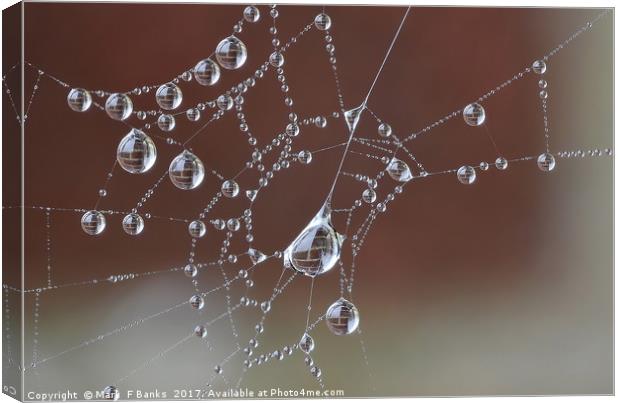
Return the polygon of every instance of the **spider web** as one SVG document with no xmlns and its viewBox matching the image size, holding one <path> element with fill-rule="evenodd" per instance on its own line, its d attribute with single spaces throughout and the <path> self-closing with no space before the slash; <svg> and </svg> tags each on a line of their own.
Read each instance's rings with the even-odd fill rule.
<svg viewBox="0 0 620 403">
<path fill-rule="evenodd" d="M 316 302 L 316 285 L 322 287 L 335 277 L 307 277 L 280 264 L 287 243 L 274 250 L 259 250 L 253 234 L 254 202 L 277 187 L 277 175 L 290 169 L 303 169 L 301 151 L 312 156 L 311 166 L 328 153 L 339 161 L 324 200 L 330 208 L 336 226 L 347 238 L 335 269 L 339 278 L 333 301 L 341 297 L 355 303 L 354 290 L 359 255 L 374 224 L 395 200 L 406 195 L 411 184 L 447 175 L 461 179 L 460 166 L 431 172 L 412 151 L 413 141 L 431 133 L 433 129 L 463 115 L 464 108 L 457 109 L 419 130 L 407 135 L 393 131 L 386 137 L 363 137 L 357 134 L 361 124 L 381 126 L 387 124 L 370 105 L 374 89 L 380 84 L 383 70 L 413 8 L 405 8 L 362 99 L 346 99 L 342 94 L 341 76 L 336 59 L 336 39 L 330 30 L 316 30 L 313 14 L 296 34 L 285 40 L 278 34 L 278 7 L 261 7 L 261 19 L 269 18 L 274 52 L 280 52 L 286 60 L 298 42 L 322 39 L 333 76 L 334 95 L 339 109 L 320 116 L 302 116 L 295 103 L 295 88 L 288 88 L 286 62 L 280 67 L 271 66 L 268 58 L 250 75 L 226 91 L 234 99 L 234 107 L 227 111 L 218 110 L 217 99 L 221 93 L 194 106 L 202 112 L 196 129 L 184 139 L 162 134 L 157 127 L 157 119 L 164 111 L 157 109 L 133 112 L 131 120 L 122 122 L 130 128 L 141 130 L 167 146 L 190 150 L 200 156 L 201 149 L 191 145 L 222 119 L 236 120 L 244 134 L 251 125 L 244 117 L 244 101 L 270 77 L 282 84 L 286 126 L 273 128 L 275 137 L 248 149 L 245 161 L 235 174 L 227 176 L 210 165 L 216 161 L 204 160 L 207 175 L 212 181 L 241 180 L 253 170 L 259 175 L 245 182 L 238 197 L 227 199 L 216 188 L 200 212 L 189 217 L 173 217 L 150 214 L 146 209 L 168 179 L 167 170 L 143 192 L 132 210 L 125 211 L 103 208 L 107 192 L 119 168 L 116 159 L 101 186 L 93 208 L 64 208 L 44 206 L 22 206 L 43 215 L 46 282 L 38 288 L 22 290 L 32 307 L 32 339 L 30 360 L 24 359 L 26 373 L 45 374 L 54 362 L 88 349 L 102 349 L 107 341 L 140 327 L 148 326 L 155 333 L 159 319 L 170 320 L 183 309 L 192 313 L 193 319 L 180 325 L 185 331 L 147 357 L 92 387 L 100 390 L 112 385 L 121 392 L 131 387 L 131 380 L 190 343 L 202 343 L 200 359 L 213 364 L 200 377 L 203 381 L 196 395 L 180 397 L 201 398 L 214 388 L 241 388 L 248 376 L 259 367 L 276 366 L 282 361 L 297 360 L 302 363 L 307 375 L 321 390 L 325 390 L 330 368 L 323 368 L 313 352 L 302 352 L 298 341 L 306 333 L 312 336 L 325 318 L 324 307 Z M 144 216 L 147 226 L 157 221 L 171 225 L 187 225 L 197 218 L 210 224 L 206 238 L 190 238 L 186 258 L 173 267 L 115 273 L 105 277 L 69 283 L 55 283 L 53 276 L 55 242 L 53 238 L 54 223 L 69 213 L 74 220 L 89 210 L 99 210 L 106 217 L 125 216 L 133 212 Z M 40 354 L 40 316 L 48 293 L 112 286 L 120 293 L 124 285 L 144 280 L 150 282 L 169 281 L 170 276 L 192 283 L 189 295 L 179 295 L 176 303 L 146 313 L 72 345 L 61 347 L 53 354 Z M 301 132 L 339 125 L 344 135 L 335 142 L 312 149 L 296 149 L 297 136 L 286 133 L 288 124 L 296 124 Z M 23 66 L 37 76 L 30 96 L 25 98 L 26 112 L 21 120 L 6 78 L 17 66 L 4 73 L 3 79 L 8 99 L 20 123 L 27 126 L 29 113 L 43 77 L 66 89 L 75 87 L 27 62 Z M 532 79 L 544 79 L 527 66 L 474 101 L 484 105 L 507 87 Z M 262 345 L 272 322 L 291 320 L 294 337 L 274 345 Z M 603 11 L 540 59 L 548 61 L 607 14 Z M 552 151 L 555 159 L 610 156 L 611 149 Z M 552 153 L 547 101 L 540 88 L 533 95 L 539 99 L 543 116 L 545 153 Z M 367 378 L 373 389 L 373 373 L 360 327 L 355 330 Z M 162 84 L 140 86 L 126 94 L 133 98 L 154 98 L 153 92 Z M 404 163 L 410 178 L 394 182 L 390 168 L 395 160 Z M 113 92 L 93 89 L 93 107 L 104 112 L 104 100 Z M 490 161 L 469 166 L 480 177 L 489 169 L 500 169 L 501 162 Z M 234 26 L 232 34 L 241 38 L 255 27 L 241 18 Z M 536 163 L 541 154 L 505 158 L 506 164 Z M 199 295 L 208 303 L 201 311 L 191 311 L 189 297 Z M 187 264 L 195 264 L 200 272 L 197 277 L 188 279 L 182 274 Z M 498 158 L 502 156 L 488 127 L 483 125 L 478 130 L 484 131 Z M 4 302 L 8 307 L 10 294 L 23 292 L 19 288 L 4 283 Z M 5 339 L 5 352 L 9 365 L 20 365 L 11 359 L 15 345 Z M 171 80 L 181 87 L 195 85 L 183 73 Z M 254 282 L 269 283 L 269 292 L 257 294 Z M 295 295 L 307 295 L 307 303 L 285 297 L 295 287 Z M 203 258 L 202 242 L 212 238 L 219 239 L 209 245 L 208 257 Z M 233 203 L 226 216 L 219 215 L 219 205 Z M 208 336 L 201 338 L 194 333 L 199 324 L 206 328 Z M 347 164 L 356 157 L 363 161 L 363 171 L 356 171 L 357 164 Z M 344 181 L 352 181 L 356 190 L 333 194 L 342 187 L 354 188 Z M 229 220 L 238 220 L 241 229 L 230 230 Z M 4 321 L 9 324 L 14 311 L 6 308 Z M 184 109 L 170 114 L 179 120 L 186 113 Z M 136 347 L 142 355 L 153 346 Z M 296 319 L 282 317 L 290 309 Z M 251 154 L 258 151 L 262 156 L 260 162 Z M 315 338 L 319 350 L 323 339 Z M 144 121 L 134 127 L 129 121 Z"/>
</svg>

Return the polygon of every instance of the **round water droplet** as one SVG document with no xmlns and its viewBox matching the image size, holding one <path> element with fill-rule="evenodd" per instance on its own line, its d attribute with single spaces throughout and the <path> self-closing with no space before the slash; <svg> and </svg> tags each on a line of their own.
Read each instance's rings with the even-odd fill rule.
<svg viewBox="0 0 620 403">
<path fill-rule="evenodd" d="M 156 160 L 157 154 L 155 145 L 151 138 L 141 131 L 133 128 L 120 142 L 117 149 L 117 161 L 121 167 L 126 171 L 133 174 L 139 174 L 144 173 L 151 169 Z"/>
<path fill-rule="evenodd" d="M 311 375 L 317 378 L 319 378 L 322 374 L 321 369 L 315 366 L 312 366 L 310 370 Z"/>
<path fill-rule="evenodd" d="M 304 333 L 298 345 L 301 350 L 305 353 L 309 353 L 313 351 L 315 346 L 313 338 L 308 334 Z"/>
<path fill-rule="evenodd" d="M 359 324 L 359 314 L 357 308 L 350 302 L 343 298 L 341 298 L 332 304 L 326 311 L 325 320 L 328 327 L 331 332 L 337 335 L 344 335 L 349 334 L 356 330 Z"/>
<path fill-rule="evenodd" d="M 106 386 L 103 391 L 103 399 L 106 400 L 114 401 L 119 400 L 120 396 L 120 392 L 117 387 L 113 386 Z"/>
<path fill-rule="evenodd" d="M 186 111 L 186 116 L 190 122 L 191 121 L 194 122 L 199 120 L 201 115 L 200 111 L 196 108 L 191 108 Z"/>
<path fill-rule="evenodd" d="M 226 223 L 226 227 L 231 231 L 235 232 L 239 230 L 240 228 L 240 222 L 238 219 L 234 218 L 230 218 Z"/>
<path fill-rule="evenodd" d="M 222 183 L 221 190 L 222 194 L 226 197 L 229 198 L 233 198 L 237 197 L 238 194 L 240 189 L 238 183 L 233 180 L 226 180 L 226 181 Z"/>
<path fill-rule="evenodd" d="M 386 169 L 390 177 L 395 180 L 401 182 L 407 182 L 413 178 L 412 174 L 408 165 L 404 162 L 398 159 L 393 158 L 388 165 Z"/>
<path fill-rule="evenodd" d="M 244 19 L 249 22 L 255 23 L 256 22 L 260 19 L 260 13 L 259 9 L 255 6 L 250 5 L 245 8 L 243 14 Z"/>
<path fill-rule="evenodd" d="M 132 235 L 138 235 L 143 231 L 144 227 L 144 222 L 143 218 L 139 215 L 135 213 L 130 213 L 123 218 L 122 225 L 123 229 L 127 234 Z"/>
<path fill-rule="evenodd" d="M 391 126 L 386 123 L 381 123 L 378 127 L 378 132 L 379 136 L 386 138 L 390 136 L 392 132 Z"/>
<path fill-rule="evenodd" d="M 489 164 L 486 162 L 481 162 L 479 165 L 480 169 L 483 171 L 487 171 L 489 168 Z"/>
<path fill-rule="evenodd" d="M 376 199 L 376 192 L 373 190 L 369 188 L 363 191 L 362 196 L 363 201 L 370 204 L 374 202 Z"/>
<path fill-rule="evenodd" d="M 479 126 L 483 124 L 486 117 L 484 108 L 480 104 L 476 103 L 472 103 L 468 105 L 463 109 L 463 117 L 466 123 L 470 126 Z"/>
<path fill-rule="evenodd" d="M 198 273 L 198 269 L 196 265 L 192 264 L 187 264 L 184 268 L 184 273 L 187 277 L 192 278 L 196 277 Z"/>
<path fill-rule="evenodd" d="M 214 85 L 219 81 L 220 75 L 220 68 L 215 62 L 210 59 L 204 59 L 197 63 L 194 69 L 194 77 L 198 83 L 204 86 L 210 86 Z"/>
<path fill-rule="evenodd" d="M 199 325 L 195 327 L 194 332 L 195 335 L 200 338 L 205 338 L 207 335 L 207 331 L 206 327 L 202 325 Z"/>
<path fill-rule="evenodd" d="M 271 304 L 270 301 L 262 301 L 260 305 L 260 309 L 265 313 L 269 312 L 271 308 Z"/>
<path fill-rule="evenodd" d="M 202 238 L 206 233 L 206 226 L 203 221 L 197 220 L 193 220 L 188 226 L 188 231 L 191 237 L 196 238 Z"/>
<path fill-rule="evenodd" d="M 498 170 L 506 170 L 508 166 L 508 161 L 503 157 L 498 157 L 495 162 L 495 165 Z"/>
<path fill-rule="evenodd" d="M 539 92 L 539 97 L 542 99 L 547 99 L 548 97 L 548 92 L 544 90 L 543 90 Z"/>
<path fill-rule="evenodd" d="M 216 58 L 219 64 L 226 69 L 232 70 L 237 69 L 243 66 L 247 58 L 247 50 L 244 44 L 239 39 L 234 36 L 229 36 L 221 41 L 217 46 L 215 52 Z"/>
<path fill-rule="evenodd" d="M 459 181 L 463 184 L 473 184 L 476 178 L 476 173 L 474 168 L 470 166 L 463 166 L 458 169 L 457 173 L 457 177 Z"/>
<path fill-rule="evenodd" d="M 537 159 L 537 164 L 540 170 L 547 172 L 552 171 L 555 167 L 555 163 L 556 165 L 555 159 L 553 155 L 549 153 L 542 153 Z"/>
<path fill-rule="evenodd" d="M 546 63 L 542 60 L 537 60 L 533 62 L 532 66 L 532 70 L 537 74 L 544 74 L 546 71 Z"/>
<path fill-rule="evenodd" d="M 97 235 L 101 234 L 104 230 L 106 226 L 106 220 L 104 215 L 100 212 L 93 210 L 85 212 L 81 219 L 81 225 L 84 232 L 90 235 Z"/>
<path fill-rule="evenodd" d="M 299 152 L 297 156 L 300 163 L 305 164 L 309 164 L 312 160 L 312 154 L 311 152 L 306 150 L 303 150 Z"/>
<path fill-rule="evenodd" d="M 331 26 L 331 19 L 328 14 L 323 13 L 319 13 L 315 18 L 314 23 L 317 29 L 323 31 L 328 30 Z"/>
<path fill-rule="evenodd" d="M 168 110 L 172 110 L 177 108 L 181 104 L 182 100 L 182 94 L 181 90 L 178 86 L 173 83 L 162 84 L 157 90 L 156 93 L 156 100 L 159 106 L 163 109 Z"/>
<path fill-rule="evenodd" d="M 539 88 L 544 89 L 548 86 L 546 85 L 548 85 L 546 80 L 542 79 L 538 81 Z"/>
<path fill-rule="evenodd" d="M 104 189 L 100 189 L 98 192 L 99 196 L 103 197 L 107 196 L 107 191 Z"/>
<path fill-rule="evenodd" d="M 216 365 L 214 368 L 214 372 L 217 374 L 222 374 L 223 372 L 223 370 L 221 366 L 220 365 Z"/>
<path fill-rule="evenodd" d="M 202 296 L 197 294 L 191 297 L 189 301 L 191 307 L 197 310 L 203 309 L 204 305 L 204 300 Z"/>
<path fill-rule="evenodd" d="M 105 109 L 108 116 L 115 120 L 121 121 L 126 119 L 130 117 L 132 113 L 133 109 L 133 104 L 131 100 L 127 95 L 118 93 L 114 93 L 107 98 L 105 105 Z"/>
<path fill-rule="evenodd" d="M 161 114 L 163 115 L 160 115 L 157 121 L 158 126 L 162 131 L 167 132 L 171 131 L 175 128 L 176 122 L 174 116 L 166 114 Z"/>
<path fill-rule="evenodd" d="M 270 64 L 274 67 L 281 67 L 284 63 L 284 56 L 281 52 L 275 51 L 270 55 L 269 60 Z"/>
<path fill-rule="evenodd" d="M 169 167 L 169 176 L 173 184 L 178 188 L 184 190 L 189 190 L 198 187 L 202 182 L 204 178 L 204 167 L 201 161 L 192 153 L 185 149 L 181 154 L 174 158 Z"/>
<path fill-rule="evenodd" d="M 79 112 L 83 112 L 87 111 L 90 107 L 92 103 L 92 98 L 90 94 L 87 90 L 79 88 L 74 88 L 76 89 L 71 89 L 67 97 L 67 102 L 70 108 L 74 111 Z"/>
<path fill-rule="evenodd" d="M 223 111 L 231 109 L 233 105 L 233 101 L 231 96 L 227 94 L 223 94 L 218 97 L 216 101 L 218 108 Z"/>
</svg>

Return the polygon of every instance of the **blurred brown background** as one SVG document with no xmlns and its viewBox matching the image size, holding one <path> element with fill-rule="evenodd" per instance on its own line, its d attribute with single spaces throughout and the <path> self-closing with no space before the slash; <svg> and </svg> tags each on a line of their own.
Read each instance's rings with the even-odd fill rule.
<svg viewBox="0 0 620 403">
<path fill-rule="evenodd" d="M 553 173 L 542 174 L 533 161 L 482 173 L 473 187 L 460 185 L 452 174 L 411 183 L 374 225 L 359 259 L 353 299 L 359 309 L 369 368 L 365 364 L 358 336 L 334 337 L 321 323 L 313 333 L 317 346 L 314 356 L 328 388 L 343 389 L 347 396 L 526 394 L 608 394 L 612 392 L 612 158 L 559 160 Z M 402 138 L 468 103 L 541 57 L 602 11 L 590 9 L 414 8 L 409 16 L 368 104 Z M 165 82 L 208 55 L 241 17 L 243 5 L 85 4 L 27 3 L 25 9 L 25 60 L 77 87 L 125 92 L 139 85 Z M 26 206 L 93 208 L 127 127 L 93 108 L 88 113 L 74 113 L 66 106 L 66 90 L 44 77 L 33 103 L 25 132 Z M 547 73 L 552 151 L 612 147 L 612 12 L 550 60 Z M 193 287 L 180 272 L 121 283 L 59 289 L 41 294 L 38 353 L 43 358 L 188 299 Z M 139 238 L 123 234 L 120 215 L 108 216 L 108 229 L 99 237 L 87 237 L 80 229 L 78 213 L 53 212 L 52 217 L 52 283 L 71 283 L 123 273 L 138 273 L 184 265 L 190 248 L 186 224 L 152 218 Z M 185 307 L 28 370 L 26 390 L 99 389 L 126 375 L 188 333 L 196 324 L 216 317 L 226 309 L 223 291 L 210 295 L 201 316 Z M 254 246 L 266 252 L 284 249 L 320 206 L 330 186 L 342 149 L 316 154 L 312 164 L 280 172 L 254 205 Z M 406 8 L 328 6 L 345 104 L 353 108 L 363 100 Z M 485 102 L 488 128 L 505 158 L 537 155 L 545 149 L 536 75 L 530 75 Z M 235 349 L 228 320 L 221 320 L 209 333 L 210 348 L 195 338 L 129 377 L 119 389 L 203 387 L 215 365 Z M 297 114 L 304 118 L 337 111 L 335 87 L 321 34 L 313 29 L 286 53 L 285 68 Z M 493 160 L 498 157 L 482 129 L 469 128 L 458 117 L 408 145 L 430 172 Z M 298 278 L 274 304 L 256 353 L 265 353 L 297 341 L 304 329 L 310 279 Z M 233 116 L 228 115 L 195 138 L 191 148 L 207 164 L 227 177 L 235 175 L 251 151 Z M 256 24 L 246 23 L 239 37 L 247 45 L 249 56 L 243 69 L 224 72 L 219 84 L 211 89 L 183 82 L 183 108 L 214 96 L 250 75 L 271 53 L 268 8 L 260 5 L 262 19 Z M 245 95 L 245 111 L 250 129 L 263 144 L 283 129 L 287 119 L 276 78 L 270 73 Z M 155 137 L 159 129 L 150 130 L 159 150 L 156 165 L 147 175 L 135 176 L 116 170 L 99 208 L 129 211 L 180 150 Z M 221 184 L 210 174 L 198 191 L 180 192 L 166 178 L 143 210 L 157 216 L 195 218 Z M 243 387 L 317 387 L 298 353 L 282 362 L 271 362 L 245 374 Z M 30 209 L 26 214 L 26 288 L 41 287 L 47 281 L 44 213 Z M 327 129 L 305 128 L 293 149 L 316 149 L 346 140 L 344 123 L 330 118 Z M 280 6 L 277 24 L 281 41 L 291 37 L 312 20 L 322 6 Z M 315 281 L 313 319 L 339 296 L 337 269 Z M 249 294 L 260 302 L 267 298 L 281 270 L 274 261 L 253 273 L 257 285 Z M 335 208 L 348 208 L 364 187 L 343 176 L 335 196 Z M 218 253 L 223 235 L 210 228 L 207 237 L 198 244 L 198 261 L 210 261 Z M 252 333 L 260 311 L 256 308 L 233 313 L 243 343 Z M 344 171 L 374 175 L 381 164 L 351 154 Z M 209 218 L 236 216 L 245 208 L 242 199 L 220 205 Z M 199 127 L 180 116 L 173 137 L 183 141 Z M 26 363 L 32 358 L 32 297 L 26 315 Z M 376 123 L 366 113 L 357 131 L 359 137 L 376 137 Z M 223 282 L 216 270 L 200 275 L 201 287 L 212 288 Z M 225 368 L 224 376 L 234 385 L 241 366 L 241 354 Z M 154 108 L 153 93 L 133 98 L 135 109 Z M 240 177 L 242 190 L 255 186 L 257 175 Z M 246 290 L 242 284 L 232 289 L 233 304 Z M 27 96 L 35 78 L 31 70 L 24 88 Z M 225 268 L 231 275 L 249 261 Z M 336 217 L 336 226 L 342 229 L 344 217 Z M 215 388 L 227 387 L 220 377 Z"/>
</svg>

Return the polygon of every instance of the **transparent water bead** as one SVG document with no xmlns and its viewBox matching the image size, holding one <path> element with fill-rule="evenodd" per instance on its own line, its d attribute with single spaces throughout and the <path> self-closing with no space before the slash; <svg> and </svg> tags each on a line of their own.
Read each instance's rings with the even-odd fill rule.
<svg viewBox="0 0 620 403">
<path fill-rule="evenodd" d="M 103 391 L 103 399 L 106 400 L 115 401 L 120 399 L 120 392 L 117 387 L 113 386 L 106 386 Z"/>
<path fill-rule="evenodd" d="M 248 251 L 248 255 L 253 264 L 255 265 L 262 262 L 268 258 L 265 254 L 258 250 L 253 248 L 249 248 Z"/>
<path fill-rule="evenodd" d="M 206 86 L 210 86 L 214 85 L 219 81 L 220 77 L 220 69 L 218 65 L 213 61 L 208 58 L 202 60 L 197 63 L 193 70 L 196 81 L 201 85 Z"/>
<path fill-rule="evenodd" d="M 221 95 L 217 98 L 216 103 L 219 109 L 224 111 L 229 110 L 232 108 L 233 104 L 233 100 L 231 96 L 227 94 L 222 94 L 224 95 Z"/>
<path fill-rule="evenodd" d="M 319 13 L 315 18 L 314 23 L 317 29 L 323 31 L 328 30 L 331 26 L 331 19 L 328 14 L 323 13 Z"/>
<path fill-rule="evenodd" d="M 233 180 L 227 180 L 223 182 L 221 187 L 221 191 L 224 196 L 228 198 L 236 198 L 239 193 L 240 189 L 238 183 Z"/>
<path fill-rule="evenodd" d="M 156 93 L 156 100 L 158 105 L 163 109 L 167 110 L 171 110 L 175 109 L 181 105 L 182 99 L 182 93 L 180 88 L 176 84 L 172 83 L 162 84 L 157 90 Z"/>
<path fill-rule="evenodd" d="M 215 52 L 216 58 L 219 64 L 226 69 L 232 70 L 237 69 L 243 66 L 247 58 L 247 49 L 243 42 L 234 36 L 229 36 L 221 41 L 217 46 Z"/>
<path fill-rule="evenodd" d="M 386 138 L 390 136 L 392 133 L 392 131 L 391 126 L 386 123 L 381 123 L 378 127 L 378 132 L 379 136 Z"/>
<path fill-rule="evenodd" d="M 463 166 L 458 169 L 457 173 L 457 177 L 459 181 L 463 184 L 470 185 L 468 184 L 473 184 L 476 179 L 476 173 L 474 168 L 470 166 Z"/>
<path fill-rule="evenodd" d="M 274 67 L 281 67 L 284 63 L 284 56 L 281 52 L 275 51 L 277 52 L 274 52 L 270 55 L 269 60 L 270 64 Z"/>
<path fill-rule="evenodd" d="M 246 190 L 245 195 L 246 193 L 246 197 L 251 201 L 254 201 L 258 192 L 257 190 Z"/>
<path fill-rule="evenodd" d="M 537 60 L 533 62 L 532 66 L 532 70 L 537 74 L 544 74 L 546 71 L 546 63 L 542 60 Z"/>
<path fill-rule="evenodd" d="M 331 222 L 331 210 L 326 203 L 311 221 L 283 253 L 284 265 L 304 274 L 311 277 L 323 274 L 332 269 L 340 258 L 342 244 L 345 238 L 335 230 Z"/>
<path fill-rule="evenodd" d="M 486 117 L 484 108 L 480 104 L 476 103 L 471 103 L 466 106 L 463 110 L 463 117 L 466 123 L 470 126 L 479 126 L 483 124 Z"/>
<path fill-rule="evenodd" d="M 206 233 L 206 226 L 203 221 L 197 220 L 193 220 L 188 226 L 188 231 L 191 237 L 196 238 L 202 238 Z"/>
<path fill-rule="evenodd" d="M 67 97 L 67 102 L 70 108 L 74 111 L 79 112 L 83 112 L 87 111 L 90 107 L 92 103 L 92 99 L 91 95 L 87 90 L 80 88 L 71 89 Z"/>
<path fill-rule="evenodd" d="M 312 160 L 312 154 L 310 151 L 306 150 L 303 150 L 299 152 L 297 156 L 300 163 L 305 164 L 309 164 Z"/>
<path fill-rule="evenodd" d="M 144 227 L 144 222 L 143 218 L 139 215 L 135 213 L 130 213 L 125 216 L 122 222 L 123 229 L 127 234 L 132 235 L 139 235 L 143 231 Z"/>
<path fill-rule="evenodd" d="M 374 202 L 376 199 L 376 192 L 373 190 L 369 188 L 363 191 L 362 196 L 363 201 L 370 204 Z"/>
<path fill-rule="evenodd" d="M 201 325 L 197 325 L 194 330 L 194 334 L 198 337 L 201 338 L 205 338 L 207 335 L 207 330 L 205 326 Z"/>
<path fill-rule="evenodd" d="M 81 226 L 84 232 L 90 235 L 97 235 L 101 234 L 104 230 L 106 226 L 106 221 L 105 216 L 100 212 L 95 210 L 92 210 L 85 212 L 81 219 Z"/>
<path fill-rule="evenodd" d="M 311 375 L 315 377 L 316 378 L 320 378 L 322 374 L 322 372 L 320 368 L 315 366 L 312 366 L 310 370 Z"/>
<path fill-rule="evenodd" d="M 201 115 L 200 111 L 196 108 L 191 108 L 186 111 L 186 117 L 187 117 L 189 121 L 195 122 L 199 120 Z"/>
<path fill-rule="evenodd" d="M 346 335 L 351 333 L 356 330 L 359 324 L 359 314 L 355 305 L 343 298 L 341 298 L 328 307 L 325 315 L 325 319 L 327 326 L 331 332 L 337 335 Z"/>
<path fill-rule="evenodd" d="M 160 115 L 157 121 L 158 126 L 162 131 L 167 132 L 171 131 L 175 128 L 176 122 L 174 116 L 167 114 L 163 114 L 161 115 Z"/>
<path fill-rule="evenodd" d="M 204 306 L 204 300 L 202 296 L 197 294 L 191 297 L 189 301 L 190 306 L 195 309 L 198 310 L 202 309 Z"/>
<path fill-rule="evenodd" d="M 409 167 L 406 163 L 394 157 L 390 162 L 386 168 L 387 171 L 390 177 L 395 180 L 401 182 L 407 182 L 414 178 Z"/>
<path fill-rule="evenodd" d="M 141 174 L 146 172 L 152 168 L 156 160 L 157 154 L 155 145 L 151 138 L 141 131 L 133 128 L 120 142 L 117 149 L 117 161 L 123 170 L 133 174 Z"/>
<path fill-rule="evenodd" d="M 305 353 L 309 353 L 313 351 L 315 346 L 313 338 L 308 334 L 304 333 L 298 345 L 300 349 L 301 350 Z"/>
<path fill-rule="evenodd" d="M 555 158 L 552 154 L 548 153 L 542 153 L 537 159 L 537 164 L 540 170 L 547 172 L 552 171 L 555 167 L 556 161 L 555 163 Z"/>
<path fill-rule="evenodd" d="M 192 264 L 187 264 L 184 268 L 184 273 L 187 277 L 192 278 L 196 277 L 198 273 L 198 269 L 196 265 Z"/>
<path fill-rule="evenodd" d="M 356 108 L 345 111 L 344 115 L 347 126 L 350 132 L 354 131 L 358 124 L 362 113 L 365 108 L 364 103 Z"/>
<path fill-rule="evenodd" d="M 221 366 L 220 365 L 216 365 L 214 368 L 214 372 L 217 374 L 222 374 L 223 372 L 223 370 Z"/>
<path fill-rule="evenodd" d="M 263 313 L 268 313 L 271 309 L 271 302 L 269 301 L 263 301 L 262 303 L 261 301 L 260 307 L 261 311 L 265 312 Z"/>
<path fill-rule="evenodd" d="M 114 93 L 109 96 L 106 101 L 105 106 L 105 110 L 109 117 L 115 120 L 119 120 L 120 121 L 125 120 L 130 117 L 133 111 L 133 104 L 131 100 L 127 95 L 118 93 Z"/>
<path fill-rule="evenodd" d="M 173 184 L 178 188 L 184 190 L 188 190 L 196 188 L 202 183 L 205 174 L 203 165 L 199 158 L 189 151 L 185 150 L 180 154 L 174 158 L 169 167 L 169 176 Z"/>
<path fill-rule="evenodd" d="M 498 170 L 506 170 L 508 166 L 508 161 L 503 157 L 498 157 L 495 162 L 495 165 Z"/>
<path fill-rule="evenodd" d="M 259 9 L 255 6 L 250 5 L 245 8 L 243 14 L 244 19 L 249 22 L 254 23 L 260 20 L 260 13 Z"/>
</svg>

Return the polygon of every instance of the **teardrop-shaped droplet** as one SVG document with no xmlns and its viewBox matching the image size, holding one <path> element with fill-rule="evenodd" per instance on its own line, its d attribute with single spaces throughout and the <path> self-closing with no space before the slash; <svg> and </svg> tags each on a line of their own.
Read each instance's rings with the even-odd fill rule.
<svg viewBox="0 0 620 403">
<path fill-rule="evenodd" d="M 312 337 L 308 334 L 304 333 L 299 343 L 299 348 L 305 353 L 309 353 L 313 351 L 314 349 L 314 341 Z"/>
<path fill-rule="evenodd" d="M 361 105 L 355 108 L 345 111 L 344 116 L 348 127 L 350 132 L 354 131 L 358 123 L 361 116 L 362 111 L 364 110 L 365 106 L 364 104 Z"/>
<path fill-rule="evenodd" d="M 246 192 L 246 196 L 250 201 L 254 201 L 258 192 L 257 190 L 247 190 Z"/>
<path fill-rule="evenodd" d="M 249 248 L 248 251 L 248 255 L 253 264 L 255 265 L 265 260 L 267 257 L 265 254 L 260 251 L 253 248 Z"/>
<path fill-rule="evenodd" d="M 390 177 L 395 180 L 401 182 L 407 182 L 414 178 L 409 167 L 406 163 L 396 158 L 392 158 L 386 169 Z"/>
<path fill-rule="evenodd" d="M 327 272 L 332 269 L 340 258 L 342 244 L 344 237 L 336 232 L 331 222 L 331 210 L 326 203 L 317 214 L 284 252 L 283 256 L 285 267 L 290 267 L 308 276 L 313 277 Z"/>
</svg>

